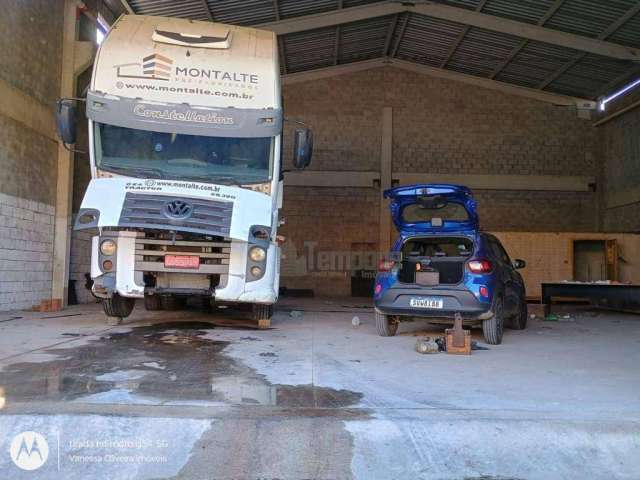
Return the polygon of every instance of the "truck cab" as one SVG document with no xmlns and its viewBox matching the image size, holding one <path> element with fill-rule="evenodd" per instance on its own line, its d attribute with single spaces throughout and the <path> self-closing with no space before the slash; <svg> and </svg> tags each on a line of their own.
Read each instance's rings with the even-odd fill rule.
<svg viewBox="0 0 640 480">
<path fill-rule="evenodd" d="M 98 50 L 86 103 L 90 143 L 91 179 L 77 216 L 75 229 L 98 229 L 92 240 L 91 276 L 94 294 L 102 299 L 108 316 L 120 318 L 130 315 L 136 299 L 144 299 L 149 310 L 195 295 L 216 302 L 249 304 L 256 319 L 268 320 L 279 294 L 280 249 L 276 241 L 279 209 L 282 205 L 282 133 L 283 117 L 276 37 L 272 32 L 215 23 L 149 16 L 124 15 L 112 27 Z M 297 129 L 295 135 L 294 163 L 301 168 L 310 163 L 313 134 L 307 129 Z M 67 99 L 58 104 L 58 126 L 64 141 L 74 143 L 68 120 L 73 109 Z"/>
</svg>

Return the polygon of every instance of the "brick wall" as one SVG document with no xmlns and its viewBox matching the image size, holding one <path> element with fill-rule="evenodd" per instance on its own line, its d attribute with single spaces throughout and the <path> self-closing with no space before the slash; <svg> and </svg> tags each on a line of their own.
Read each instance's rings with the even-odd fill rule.
<svg viewBox="0 0 640 480">
<path fill-rule="evenodd" d="M 50 296 L 51 288 L 54 208 L 48 204 L 0 193 L 0 311 L 31 308 Z"/>
<path fill-rule="evenodd" d="M 604 227 L 606 231 L 640 232 L 640 108 L 637 108 L 601 126 L 600 126 L 604 161 L 604 195 L 605 201 L 612 194 L 634 191 L 638 193 L 625 205 L 605 209 L 604 215 Z M 639 94 L 635 100 L 640 99 Z M 635 202 L 631 201 L 635 197 Z"/>
<path fill-rule="evenodd" d="M 53 219 L 55 203 L 57 144 L 54 140 L 16 120 L 0 114 L 0 311 L 15 309 L 29 308 L 51 297 L 51 286 L 53 243 Z M 3 13 L 0 22 L 0 81 L 18 89 L 53 113 L 53 106 L 59 90 L 62 31 L 62 0 L 8 0 L 3 3 Z"/>
<path fill-rule="evenodd" d="M 433 78 L 392 68 L 384 68 L 284 86 L 285 116 L 306 121 L 314 130 L 315 144 L 312 170 L 379 170 L 380 160 L 382 110 L 387 105 L 393 107 L 393 171 L 401 173 L 484 174 L 598 176 L 598 141 L 590 122 L 578 119 L 575 110 L 451 81 Z M 283 214 L 287 221 L 281 231 L 292 242 L 287 247 L 287 258 L 283 259 L 282 285 L 293 288 L 313 288 L 318 295 L 349 294 L 350 273 L 337 270 L 307 271 L 301 276 L 301 265 L 312 261 L 302 245 L 309 239 L 316 239 L 315 257 L 324 252 L 333 257 L 353 245 L 372 244 L 375 252 L 378 244 L 379 188 L 342 189 L 286 187 Z M 482 227 L 489 230 L 589 232 L 598 229 L 598 197 L 593 192 L 476 191 Z M 290 162 L 292 124 L 286 129 L 285 162 Z"/>
</svg>

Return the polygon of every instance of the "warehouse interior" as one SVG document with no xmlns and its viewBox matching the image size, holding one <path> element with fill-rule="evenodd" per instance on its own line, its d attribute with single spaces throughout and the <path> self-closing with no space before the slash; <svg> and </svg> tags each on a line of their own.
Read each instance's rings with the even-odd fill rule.
<svg viewBox="0 0 640 480">
<path fill-rule="evenodd" d="M 414 0 L 6 0 L 0 27 L 0 235 L 0 330 L 4 337 L 0 359 L 0 425 L 7 431 L 57 427 L 23 418 L 60 412 L 74 431 L 83 431 L 82 415 L 92 414 L 91 432 L 181 432 L 189 439 L 170 462 L 172 470 L 118 470 L 120 478 L 158 478 L 168 472 L 175 478 L 201 478 L 209 473 L 207 455 L 249 446 L 261 457 L 231 465 L 215 459 L 221 478 L 410 478 L 521 478 L 598 478 L 608 470 L 614 478 L 631 478 L 640 456 L 631 438 L 638 423 L 638 316 L 632 312 L 602 313 L 578 303 L 557 307 L 570 320 L 550 326 L 539 316 L 544 282 L 572 281 L 640 285 L 640 3 L 636 0 Z M 233 374 L 217 372 L 213 382 L 230 392 L 223 403 L 202 407 L 195 376 L 184 385 L 184 400 L 159 389 L 157 402 L 138 398 L 116 378 L 109 381 L 118 398 L 93 393 L 88 403 L 72 403 L 59 370 L 66 357 L 77 369 L 95 370 L 86 360 L 102 348 L 96 339 L 131 333 L 146 344 L 147 362 L 176 362 L 166 345 L 182 347 L 177 354 L 196 355 L 177 340 L 155 343 L 154 323 L 185 321 L 198 331 L 207 320 L 198 312 L 139 312 L 139 325 L 107 328 L 87 284 L 93 230 L 72 230 L 90 175 L 87 123 L 80 107 L 76 151 L 67 150 L 57 135 L 54 113 L 59 97 L 85 97 L 100 39 L 120 15 L 156 15 L 261 28 L 277 33 L 285 117 L 309 124 L 316 138 L 311 167 L 284 173 L 281 308 L 270 331 L 220 330 L 212 348 Z M 469 186 L 477 199 L 481 228 L 499 238 L 512 257 L 527 260 L 523 275 L 535 320 L 527 332 L 513 332 L 497 350 L 493 359 L 451 366 L 438 356 L 432 379 L 442 391 L 434 397 L 419 385 L 425 367 L 412 348 L 421 326 L 412 326 L 388 343 L 372 334 L 370 299 L 378 261 L 397 238 L 383 190 L 411 183 L 451 183 Z M 247 397 L 253 406 L 341 410 L 337 413 L 297 412 L 277 427 L 267 421 L 283 412 L 244 410 L 237 425 L 218 407 L 244 405 Z M 11 404 L 9 390 L 25 378 L 45 376 L 43 383 Z M 494 452 L 516 453 L 528 443 L 539 442 L 530 458 L 519 463 L 527 475 Z M 288 471 L 294 461 L 279 458 L 284 447 L 315 460 Z M 285 163 L 291 164 L 293 122 L 285 123 Z M 448 457 L 450 449 L 475 451 L 467 463 Z M 510 432 L 490 446 L 477 446 L 497 429 Z M 400 387 L 396 372 L 406 367 L 413 384 Z M 108 373 L 127 369 L 126 361 L 111 359 Z M 388 346 L 394 357 L 388 365 L 375 354 Z M 203 357 L 190 357 L 190 365 L 209 365 Z M 565 448 L 577 454 L 570 462 L 558 452 Z M 496 401 L 487 383 L 503 389 Z M 299 369 L 275 364 L 275 355 Z M 293 385 L 312 385 L 311 391 L 297 391 Z M 132 354 L 133 350 L 114 351 L 104 355 Z M 503 369 L 506 373 L 496 381 L 492 372 Z M 81 475 L 101 473 L 86 466 Z M 14 467 L 3 457 L 0 468 Z M 156 418 L 143 410 L 152 404 Z M 274 353 L 261 350 L 269 341 Z"/>
<path fill-rule="evenodd" d="M 312 168 L 285 174 L 284 234 L 283 287 L 311 291 L 318 296 L 349 296 L 375 264 L 371 257 L 388 250 L 395 234 L 380 193 L 391 186 L 424 181 L 458 183 L 472 187 L 478 199 L 482 228 L 498 234 L 515 257 L 536 259 L 524 273 L 531 298 L 539 297 L 541 281 L 573 280 L 573 240 L 617 239 L 622 257 L 617 281 L 639 282 L 636 236 L 639 231 L 637 90 L 632 90 L 599 107 L 603 100 L 638 78 L 638 6 L 636 1 L 597 2 L 543 1 L 522 5 L 507 1 L 389 2 L 279 1 L 248 2 L 103 1 L 66 6 L 77 12 L 74 23 L 63 15 L 63 7 L 49 8 L 49 2 L 15 2 L 9 7 L 3 46 L 16 52 L 3 58 L 3 144 L 2 214 L 3 224 L 0 310 L 65 305 L 70 278 L 79 302 L 92 301 L 83 279 L 88 270 L 90 233 L 73 233 L 70 229 L 90 176 L 86 153 L 70 154 L 57 144 L 52 112 L 57 97 L 80 95 L 88 83 L 97 30 L 103 29 L 124 13 L 174 16 L 264 27 L 278 32 L 286 116 L 312 125 L 317 139 Z M 39 39 L 37 43 L 27 42 L 9 46 L 9 41 L 27 35 Z M 79 127 L 79 151 L 87 137 L 86 128 Z M 51 17 L 37 13 L 49 9 Z"/>
</svg>

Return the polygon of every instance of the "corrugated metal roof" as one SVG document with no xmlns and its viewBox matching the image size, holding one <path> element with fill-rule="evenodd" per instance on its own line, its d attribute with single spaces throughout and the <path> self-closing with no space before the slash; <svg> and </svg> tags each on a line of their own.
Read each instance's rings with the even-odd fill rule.
<svg viewBox="0 0 640 480">
<path fill-rule="evenodd" d="M 464 25 L 451 22 L 429 18 L 424 16 L 411 14 L 408 18 L 405 30 L 400 41 L 396 55 L 398 58 L 432 66 L 439 67 L 446 57 L 450 47 L 464 30 Z"/>
<path fill-rule="evenodd" d="M 616 32 L 607 39 L 612 42 L 635 47 L 640 46 L 640 13 L 632 18 Z"/>
<path fill-rule="evenodd" d="M 284 35 L 281 39 L 285 54 L 286 72 L 291 73 L 392 55 L 413 62 L 532 88 L 543 88 L 548 91 L 594 98 L 606 88 L 615 88 L 616 79 L 626 80 L 625 75 L 639 69 L 637 64 L 584 53 L 552 45 L 416 14 L 403 13 L 396 16 L 379 17 L 346 24 Z M 553 29 L 593 38 L 601 37 L 618 44 L 640 48 L 640 10 L 632 15 L 640 0 L 489 0 L 435 0 L 439 3 Z M 382 0 L 128 0 L 135 13 L 207 20 L 210 15 L 218 22 L 243 25 L 253 25 L 375 3 Z"/>
<path fill-rule="evenodd" d="M 555 46 L 540 42 L 531 41 L 526 44 L 519 53 L 498 75 L 495 79 L 502 81 L 513 83 L 523 86 L 534 88 L 538 86 L 547 78 L 552 75 L 574 58 L 579 52 L 571 49 Z"/>
<path fill-rule="evenodd" d="M 342 26 L 339 30 L 340 35 L 338 53 L 338 63 L 348 63 L 378 58 L 384 55 L 383 52 L 386 42 L 386 38 L 394 18 L 393 16 L 387 16 L 364 21 L 355 22 Z"/>
<path fill-rule="evenodd" d="M 274 5 L 272 0 L 206 0 L 214 19 L 219 22 L 240 25 L 249 25 L 259 23 L 271 22 L 276 20 L 276 14 L 274 10 Z M 173 0 L 176 4 L 185 0 Z M 145 2 L 151 0 L 141 0 Z"/>
<path fill-rule="evenodd" d="M 137 14 L 163 16 L 182 18 L 189 18 L 199 20 L 208 20 L 208 14 L 201 0 L 181 0 L 177 1 L 167 0 L 129 0 L 128 2 L 131 7 Z"/>
<path fill-rule="evenodd" d="M 521 42 L 520 38 L 508 35 L 498 33 L 478 28 L 471 28 L 466 35 L 447 65 L 447 68 L 464 73 L 479 75 L 486 77 L 503 62 L 504 58 Z"/>
<path fill-rule="evenodd" d="M 545 25 L 546 27 L 553 28 L 563 31 L 591 37 L 596 37 L 631 8 L 637 5 L 637 0 L 566 0 L 561 7 Z"/>
<path fill-rule="evenodd" d="M 291 34 L 284 37 L 284 46 L 286 54 L 286 60 L 287 72 L 292 73 L 326 67 L 334 64 L 334 51 L 336 39 L 336 28 L 332 27 L 325 28 Z"/>
<path fill-rule="evenodd" d="M 545 15 L 554 4 L 556 0 L 523 0 L 519 1 L 507 0 L 489 0 L 481 10 L 484 13 L 528 23 L 535 24 Z"/>
</svg>

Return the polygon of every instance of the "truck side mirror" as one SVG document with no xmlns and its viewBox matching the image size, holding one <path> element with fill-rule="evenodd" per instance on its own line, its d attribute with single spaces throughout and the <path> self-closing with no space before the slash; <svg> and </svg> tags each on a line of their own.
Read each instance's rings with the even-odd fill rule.
<svg viewBox="0 0 640 480">
<path fill-rule="evenodd" d="M 526 261 L 521 259 L 515 259 L 513 262 L 513 267 L 516 269 L 522 269 L 526 267 Z"/>
<path fill-rule="evenodd" d="M 295 168 L 300 169 L 306 168 L 311 162 L 313 150 L 313 132 L 308 128 L 303 128 L 299 129 L 296 129 L 294 133 L 294 150 L 293 161 Z"/>
<path fill-rule="evenodd" d="M 56 123 L 58 134 L 63 142 L 66 144 L 72 144 L 76 143 L 76 108 L 73 100 L 69 99 L 59 99 L 56 104 Z"/>
</svg>

